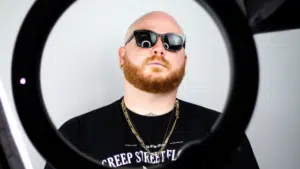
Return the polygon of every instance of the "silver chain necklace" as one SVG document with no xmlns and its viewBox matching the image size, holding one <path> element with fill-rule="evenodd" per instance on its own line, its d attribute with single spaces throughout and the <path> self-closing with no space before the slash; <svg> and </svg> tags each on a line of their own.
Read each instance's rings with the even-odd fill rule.
<svg viewBox="0 0 300 169">
<path fill-rule="evenodd" d="M 162 152 L 165 148 L 174 129 L 176 125 L 177 120 L 179 117 L 179 104 L 178 100 L 176 100 L 175 107 L 176 107 L 176 111 L 175 113 L 176 117 L 170 132 L 166 138 L 163 139 L 165 139 L 160 150 L 157 152 L 151 152 L 146 146 L 143 140 L 139 134 L 138 134 L 137 130 L 131 120 L 127 111 L 124 101 L 124 99 L 123 98 L 121 104 L 123 112 L 130 128 L 132 132 L 135 136 L 139 142 L 142 147 L 143 148 L 149 153 L 153 155 L 157 155 Z M 168 131 L 168 128 L 167 129 Z"/>
</svg>

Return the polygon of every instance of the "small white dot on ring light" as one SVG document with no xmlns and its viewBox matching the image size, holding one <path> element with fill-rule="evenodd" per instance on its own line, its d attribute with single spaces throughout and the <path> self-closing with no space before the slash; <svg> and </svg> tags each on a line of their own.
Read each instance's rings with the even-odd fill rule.
<svg viewBox="0 0 300 169">
<path fill-rule="evenodd" d="M 26 79 L 25 78 L 21 78 L 20 80 L 20 84 L 25 85 L 26 83 Z"/>
</svg>

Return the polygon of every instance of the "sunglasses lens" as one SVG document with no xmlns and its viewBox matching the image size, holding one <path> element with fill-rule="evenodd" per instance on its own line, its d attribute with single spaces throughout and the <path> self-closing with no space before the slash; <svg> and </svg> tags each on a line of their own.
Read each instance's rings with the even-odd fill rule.
<svg viewBox="0 0 300 169">
<path fill-rule="evenodd" d="M 148 30 L 138 30 L 140 31 L 135 31 L 134 35 L 135 35 L 136 44 L 140 47 L 145 48 L 149 48 L 154 46 L 157 41 L 157 36 L 155 33 Z M 168 33 L 163 36 L 163 44 L 166 50 L 173 51 L 179 51 L 182 47 L 184 42 L 182 37 L 176 34 L 170 33 Z"/>
<path fill-rule="evenodd" d="M 163 41 L 164 41 L 164 45 L 167 50 L 175 51 L 179 51 L 181 48 L 184 42 L 183 41 L 182 37 L 178 35 L 174 34 L 166 34 Z"/>
<path fill-rule="evenodd" d="M 155 34 L 149 31 L 138 31 L 140 32 L 135 32 L 135 36 L 136 42 L 139 47 L 148 48 L 152 47 L 156 41 L 156 37 L 157 38 Z"/>
</svg>

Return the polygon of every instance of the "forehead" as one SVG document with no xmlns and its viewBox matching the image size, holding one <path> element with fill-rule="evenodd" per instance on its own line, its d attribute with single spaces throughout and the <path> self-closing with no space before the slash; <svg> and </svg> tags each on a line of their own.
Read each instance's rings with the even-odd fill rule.
<svg viewBox="0 0 300 169">
<path fill-rule="evenodd" d="M 180 27 L 177 23 L 177 22 L 169 18 L 146 18 L 142 20 L 135 25 L 133 30 L 142 29 L 146 29 L 151 30 L 158 33 L 162 34 L 167 33 L 174 33 L 183 34 L 183 32 Z"/>
</svg>

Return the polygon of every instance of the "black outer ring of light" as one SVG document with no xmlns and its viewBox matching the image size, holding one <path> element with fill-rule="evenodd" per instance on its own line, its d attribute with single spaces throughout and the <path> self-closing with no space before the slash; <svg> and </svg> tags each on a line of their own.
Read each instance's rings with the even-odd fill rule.
<svg viewBox="0 0 300 169">
<path fill-rule="evenodd" d="M 70 144 L 64 140 L 62 136 L 58 133 L 50 119 L 44 104 L 41 92 L 40 77 L 40 69 L 43 49 L 49 35 L 54 25 L 64 12 L 76 1 L 72 0 L 65 0 L 63 1 L 35 1 L 25 18 L 19 31 L 14 48 L 12 64 L 12 84 L 13 96 L 18 114 L 22 124 L 30 140 L 41 155 L 52 165 L 57 169 L 72 168 L 84 168 L 95 169 L 106 168 L 97 161 L 83 154 Z M 259 79 L 259 73 L 258 58 L 253 35 L 249 26 L 246 18 L 234 0 L 195 0 L 199 5 L 203 6 L 214 19 L 222 32 L 224 38 L 230 55 L 231 75 L 230 91 L 224 111 L 212 127 L 211 132 L 207 137 L 195 144 L 191 144 L 188 150 L 194 149 L 186 154 L 184 153 L 173 163 L 164 167 L 171 168 L 178 168 L 186 165 L 188 159 L 197 160 L 205 146 L 205 153 L 226 152 L 230 152 L 236 149 L 240 142 L 251 118 L 255 105 L 258 91 Z M 26 85 L 20 84 L 20 78 L 26 78 Z"/>
</svg>

